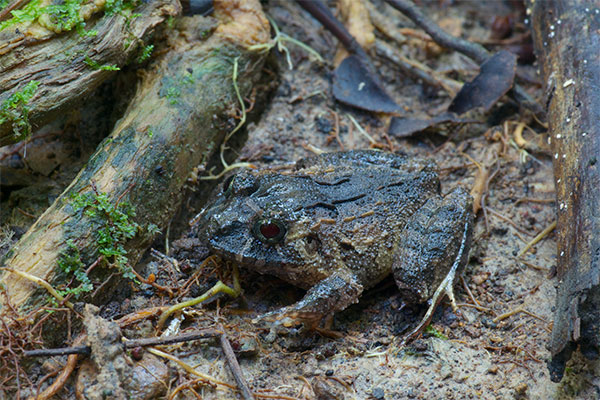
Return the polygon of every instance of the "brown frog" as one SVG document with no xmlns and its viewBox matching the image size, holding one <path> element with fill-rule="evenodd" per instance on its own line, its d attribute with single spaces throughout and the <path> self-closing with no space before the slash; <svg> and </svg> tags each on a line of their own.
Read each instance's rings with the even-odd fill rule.
<svg viewBox="0 0 600 400">
<path fill-rule="evenodd" d="M 341 310 L 356 302 L 363 291 L 373 286 L 392 272 L 405 303 L 421 303 L 431 300 L 431 305 L 422 322 L 414 332 L 418 333 L 429 321 L 435 308 L 446 291 L 453 303 L 452 288 L 454 277 L 467 260 L 471 237 L 472 216 L 470 195 L 460 187 L 442 198 L 436 166 L 432 162 L 375 151 L 347 151 L 322 154 L 300 160 L 291 168 L 247 170 L 227 178 L 213 203 L 206 208 L 201 218 L 201 235 L 215 253 L 262 273 L 273 275 L 309 291 L 302 300 L 279 311 L 280 315 L 307 314 L 326 316 Z"/>
</svg>

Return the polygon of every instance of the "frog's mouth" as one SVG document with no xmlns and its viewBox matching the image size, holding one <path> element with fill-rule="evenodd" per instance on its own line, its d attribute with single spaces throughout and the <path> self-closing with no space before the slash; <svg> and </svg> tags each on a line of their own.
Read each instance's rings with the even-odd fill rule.
<svg viewBox="0 0 600 400">
<path fill-rule="evenodd" d="M 245 266 L 259 268 L 278 269 L 283 264 L 287 264 L 286 260 L 282 257 L 282 253 L 277 244 L 266 244 L 259 241 L 250 235 L 241 236 L 237 235 L 213 235 L 208 241 L 209 248 L 216 254 L 227 260 L 234 261 Z"/>
<path fill-rule="evenodd" d="M 209 246 L 212 252 L 227 260 L 233 261 L 247 268 L 264 275 L 272 275 L 301 288 L 307 289 L 313 286 L 317 282 L 323 278 L 315 273 L 316 269 L 300 264 L 292 258 L 290 254 L 287 254 L 286 247 L 279 245 L 270 245 L 262 243 L 253 238 L 249 238 L 243 245 L 237 244 L 236 251 L 232 251 L 227 248 L 222 240 L 217 241 L 209 240 Z"/>
</svg>

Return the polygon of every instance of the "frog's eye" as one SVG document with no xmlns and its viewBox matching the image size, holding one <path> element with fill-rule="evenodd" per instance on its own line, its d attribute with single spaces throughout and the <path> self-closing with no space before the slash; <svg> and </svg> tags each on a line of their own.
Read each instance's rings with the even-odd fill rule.
<svg viewBox="0 0 600 400">
<path fill-rule="evenodd" d="M 224 194 L 227 196 L 231 193 L 232 189 L 232 184 L 236 175 L 235 174 L 228 176 L 223 182 L 222 188 L 223 194 Z"/>
<path fill-rule="evenodd" d="M 284 224 L 281 221 L 272 219 L 259 219 L 254 225 L 252 230 L 255 237 L 265 243 L 274 244 L 280 242 L 284 237 L 286 233 L 286 229 Z"/>
<path fill-rule="evenodd" d="M 239 195 L 248 196 L 255 192 L 259 187 L 259 183 L 256 177 L 250 174 L 246 173 L 239 173 L 232 175 L 228 176 L 223 182 L 222 187 L 222 193 L 227 197 L 234 194 Z"/>
</svg>

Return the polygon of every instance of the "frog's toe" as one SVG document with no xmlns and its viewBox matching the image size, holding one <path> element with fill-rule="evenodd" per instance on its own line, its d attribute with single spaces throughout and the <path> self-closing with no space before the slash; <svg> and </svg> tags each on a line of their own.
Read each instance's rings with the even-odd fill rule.
<svg viewBox="0 0 600 400">
<path fill-rule="evenodd" d="M 436 290 L 429 302 L 430 304 L 424 316 L 419 324 L 403 339 L 403 343 L 406 343 L 415 339 L 421 335 L 423 331 L 429 324 L 437 307 L 444 297 L 444 295 L 448 296 L 453 310 L 456 311 L 457 307 L 453 290 L 454 282 L 457 270 L 456 264 L 448 273 L 445 278 Z"/>
<path fill-rule="evenodd" d="M 301 330 L 304 331 L 311 331 L 318 327 L 323 319 L 323 315 L 315 312 L 299 311 L 291 307 L 286 307 L 281 309 L 258 316 L 252 320 L 252 324 L 260 324 L 267 323 L 281 330 L 292 329 L 297 328 L 302 325 Z"/>
</svg>

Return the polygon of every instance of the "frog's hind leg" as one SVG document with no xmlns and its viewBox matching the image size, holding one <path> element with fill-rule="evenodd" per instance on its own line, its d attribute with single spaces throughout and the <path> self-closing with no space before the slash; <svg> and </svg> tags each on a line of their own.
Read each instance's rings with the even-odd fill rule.
<svg viewBox="0 0 600 400">
<path fill-rule="evenodd" d="M 454 282 L 457 272 L 460 268 L 464 252 L 468 252 L 468 232 L 470 228 L 467 226 L 468 222 L 466 222 L 464 227 L 463 236 L 460 249 L 450 270 L 442 282 L 437 288 L 430 301 L 430 305 L 421 321 L 402 341 L 406 343 L 418 337 L 430 322 L 437 307 L 443 298 L 444 294 L 448 296 L 453 310 L 456 311 L 457 307 L 453 290 Z"/>
<path fill-rule="evenodd" d="M 429 323 L 436 308 L 447 293 L 453 307 L 457 307 L 452 290 L 455 277 L 467 262 L 471 238 L 472 224 L 471 197 L 463 188 L 457 188 L 445 197 L 435 197 L 428 200 L 411 218 L 407 223 L 395 253 L 393 268 L 395 280 L 406 302 L 419 303 L 429 301 L 430 306 L 420 323 L 404 340 L 405 342 L 418 336 Z"/>
</svg>

